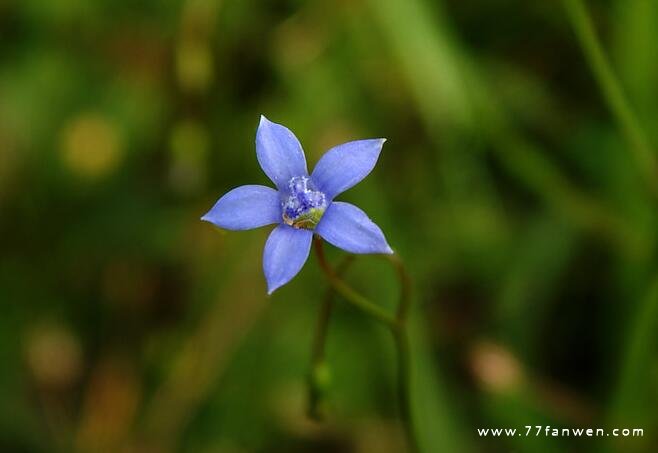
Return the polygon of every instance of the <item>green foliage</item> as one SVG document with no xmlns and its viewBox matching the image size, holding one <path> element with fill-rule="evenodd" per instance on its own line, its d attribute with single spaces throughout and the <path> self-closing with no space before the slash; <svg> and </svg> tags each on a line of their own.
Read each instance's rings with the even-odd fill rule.
<svg viewBox="0 0 658 453">
<path fill-rule="evenodd" d="M 361 205 L 383 230 L 413 276 L 415 307 L 411 317 L 414 415 L 423 451 L 651 451 L 658 441 L 656 231 L 658 80 L 655 31 L 658 27 L 658 3 L 647 0 L 537 2 L 476 0 L 257 1 L 203 0 L 129 2 L 13 0 L 0 6 L 0 451 L 405 452 L 395 396 L 395 351 L 387 331 L 337 297 L 328 332 L 325 365 L 314 378 L 322 383 L 323 423 L 310 420 L 305 412 L 313 330 L 327 283 L 312 261 L 295 280 L 267 299 L 260 255 L 267 232 L 224 233 L 198 220 L 221 194 L 241 183 L 267 183 L 254 158 L 254 137 L 260 114 L 292 128 L 299 136 L 312 167 L 325 149 L 356 138 L 385 137 L 389 139 L 373 174 L 341 198 Z M 358 257 L 344 279 L 390 311 L 399 291 L 391 270 L 372 257 Z M 576 428 L 644 428 L 644 438 L 478 437 L 477 428 L 516 428 L 525 433 L 525 425 Z M 337 264 L 343 254 L 327 246 L 328 259 Z"/>
</svg>

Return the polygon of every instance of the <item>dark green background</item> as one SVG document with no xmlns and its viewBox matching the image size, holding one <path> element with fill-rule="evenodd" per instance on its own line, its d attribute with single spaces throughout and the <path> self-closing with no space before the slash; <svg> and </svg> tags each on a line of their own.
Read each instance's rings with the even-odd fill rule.
<svg viewBox="0 0 658 453">
<path fill-rule="evenodd" d="M 256 162 L 254 139 L 260 113 L 291 128 L 303 144 L 311 168 L 328 147 L 357 138 L 388 137 L 374 173 L 340 199 L 358 204 L 384 229 L 389 242 L 406 262 L 414 280 L 414 397 L 420 437 L 427 452 L 653 451 L 657 442 L 658 416 L 656 199 L 644 183 L 658 174 L 634 160 L 633 150 L 597 82 L 561 2 L 508 0 L 332 0 L 305 1 L 206 0 L 170 1 L 3 0 L 0 9 L 0 452 L 404 452 L 396 407 L 393 345 L 385 330 L 345 303 L 338 304 L 327 345 L 332 377 L 325 424 L 316 424 L 305 417 L 306 380 L 316 313 L 327 285 L 313 258 L 292 282 L 268 298 L 260 265 L 267 228 L 247 232 L 223 232 L 199 220 L 221 194 L 240 184 L 269 184 Z M 588 6 L 601 43 L 650 147 L 658 141 L 658 3 L 650 0 L 588 1 Z M 643 438 L 480 438 L 476 428 L 526 426 L 644 428 Z M 393 272 L 378 260 L 364 256 L 349 270 L 348 282 L 392 309 L 397 287 Z M 330 259 L 336 263 L 344 253 L 328 247 Z"/>
</svg>

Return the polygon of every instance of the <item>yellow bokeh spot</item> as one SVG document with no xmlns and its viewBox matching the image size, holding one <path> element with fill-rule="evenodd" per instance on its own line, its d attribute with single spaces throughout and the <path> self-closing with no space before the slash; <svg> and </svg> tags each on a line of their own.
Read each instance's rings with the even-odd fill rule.
<svg viewBox="0 0 658 453">
<path fill-rule="evenodd" d="M 61 149 L 61 156 L 64 163 L 72 172 L 81 177 L 91 179 L 97 179 L 108 175 L 117 167 L 123 156 L 123 149 L 120 136 L 115 125 L 102 115 L 94 113 L 86 113 L 73 118 L 64 128 L 62 132 Z"/>
<path fill-rule="evenodd" d="M 184 90 L 192 92 L 198 92 L 206 90 L 210 85 L 214 76 L 213 59 L 212 52 L 207 42 L 201 40 L 187 39 L 179 43 L 176 50 L 176 73 L 180 85 Z"/>
<path fill-rule="evenodd" d="M 45 388 L 52 389 L 58 389 L 70 387 L 77 381 L 81 374 L 83 366 L 83 360 L 81 347 L 77 338 L 66 327 L 53 323 L 48 322 L 35 325 L 27 334 L 24 342 L 26 363 L 31 374 L 36 383 Z"/>
</svg>

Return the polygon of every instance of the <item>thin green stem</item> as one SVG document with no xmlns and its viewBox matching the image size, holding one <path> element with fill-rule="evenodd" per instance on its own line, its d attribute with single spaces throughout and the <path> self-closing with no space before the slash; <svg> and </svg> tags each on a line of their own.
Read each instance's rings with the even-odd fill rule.
<svg viewBox="0 0 658 453">
<path fill-rule="evenodd" d="M 391 263 L 397 273 L 400 284 L 400 302 L 397 309 L 396 318 L 399 323 L 405 323 L 411 308 L 411 279 L 402 261 L 398 255 L 395 254 L 391 255 L 379 255 Z"/>
<path fill-rule="evenodd" d="M 399 410 L 406 436 L 409 443 L 410 451 L 416 453 L 420 451 L 418 443 L 412 409 L 411 389 L 412 377 L 411 372 L 412 368 L 411 355 L 411 349 L 408 331 L 405 324 L 401 324 L 398 328 L 391 329 L 395 342 L 398 358 L 397 362 L 398 366 L 398 373 L 397 388 Z"/>
<path fill-rule="evenodd" d="M 330 379 L 330 371 L 325 359 L 325 350 L 329 324 L 334 303 L 334 297 L 336 293 L 332 285 L 327 290 L 321 304 L 311 354 L 311 367 L 309 376 L 308 403 L 308 415 L 315 420 L 321 420 L 323 417 L 322 404 Z M 354 260 L 354 255 L 347 255 L 336 269 L 336 273 L 339 278 L 347 270 Z"/>
<path fill-rule="evenodd" d="M 389 326 L 396 324 L 396 319 L 385 310 L 357 292 L 345 283 L 336 273 L 326 259 L 323 247 L 323 240 L 315 238 L 315 250 L 320 266 L 334 288 L 339 293 L 349 302 L 367 314 Z"/>
<path fill-rule="evenodd" d="M 398 255 L 381 255 L 392 264 L 396 271 L 400 284 L 400 301 L 396 313 L 396 326 L 391 329 L 396 345 L 398 356 L 398 397 L 400 410 L 411 451 L 416 452 L 420 451 L 418 443 L 412 411 L 411 388 L 412 376 L 411 347 L 407 325 L 407 321 L 411 308 L 411 279 L 402 261 Z"/>
<path fill-rule="evenodd" d="M 397 362 L 398 374 L 398 401 L 400 414 L 407 439 L 410 451 L 416 453 L 420 451 L 413 417 L 411 394 L 412 374 L 411 349 L 407 323 L 407 319 L 411 306 L 411 281 L 401 260 L 395 255 L 386 255 L 387 260 L 395 267 L 400 283 L 400 301 L 395 316 L 393 316 L 354 290 L 341 279 L 328 262 L 324 254 L 322 238 L 315 238 L 315 248 L 320 266 L 326 275 L 333 288 L 348 301 L 368 315 L 385 324 L 391 332 L 395 342 L 398 358 Z"/>
<path fill-rule="evenodd" d="M 658 195 L 658 163 L 649 141 L 626 97 L 608 59 L 605 54 L 595 31 L 591 18 L 585 5 L 582 0 L 563 0 L 571 24 L 578 38 L 584 54 L 587 59 L 594 76 L 611 111 L 631 146 L 631 150 L 639 172 L 641 173 L 653 195 Z"/>
</svg>

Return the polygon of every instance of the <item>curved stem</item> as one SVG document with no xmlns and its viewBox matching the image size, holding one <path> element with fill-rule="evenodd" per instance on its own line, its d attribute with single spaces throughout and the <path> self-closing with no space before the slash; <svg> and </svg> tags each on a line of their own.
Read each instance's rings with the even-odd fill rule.
<svg viewBox="0 0 658 453">
<path fill-rule="evenodd" d="M 406 326 L 400 325 L 403 327 L 391 329 L 395 341 L 398 358 L 398 375 L 397 388 L 399 410 L 406 436 L 408 440 L 410 451 L 416 453 L 420 451 L 416 434 L 414 419 L 412 413 L 411 384 L 412 380 L 411 371 L 412 370 L 410 341 Z"/>
<path fill-rule="evenodd" d="M 328 385 L 329 375 L 329 369 L 325 360 L 325 348 L 328 329 L 330 319 L 333 308 L 334 298 L 336 292 L 331 285 L 327 290 L 319 311 L 318 320 L 312 347 L 311 366 L 309 378 L 308 401 L 308 415 L 315 420 L 321 420 L 323 416 L 321 404 Z M 336 269 L 336 273 L 339 278 L 349 267 L 354 259 L 354 255 L 347 255 Z"/>
<path fill-rule="evenodd" d="M 653 195 L 658 195 L 658 164 L 649 142 L 634 112 L 629 103 L 597 37 L 591 18 L 582 0 L 563 0 L 570 21 L 597 82 L 611 111 L 630 144 L 633 156 L 640 171 Z"/>
<path fill-rule="evenodd" d="M 395 269 L 400 283 L 400 302 L 397 309 L 396 318 L 399 323 L 405 323 L 411 307 L 411 279 L 405 268 L 403 263 L 399 256 L 394 254 L 395 255 L 379 255 L 391 263 Z"/>
<path fill-rule="evenodd" d="M 335 272 L 326 259 L 324 252 L 322 239 L 316 237 L 314 240 L 316 253 L 320 266 L 334 288 L 339 293 L 349 302 L 367 314 L 389 326 L 396 324 L 396 319 L 386 311 L 363 296 L 346 284 Z"/>
<path fill-rule="evenodd" d="M 412 411 L 411 388 L 412 377 L 411 348 L 409 335 L 407 327 L 407 320 L 411 307 L 411 279 L 398 255 L 383 255 L 393 266 L 397 272 L 400 283 L 400 300 L 396 314 L 396 326 L 391 329 L 396 345 L 398 357 L 398 398 L 400 410 L 411 451 L 416 452 L 420 451 L 417 439 Z"/>
<path fill-rule="evenodd" d="M 316 254 L 321 267 L 334 289 L 348 301 L 365 313 L 386 325 L 390 330 L 396 345 L 398 370 L 398 399 L 399 409 L 410 451 L 416 453 L 420 451 L 413 419 L 411 396 L 412 370 L 410 341 L 406 322 L 411 306 L 411 281 L 401 260 L 395 255 L 384 255 L 395 268 L 400 282 L 400 300 L 395 317 L 347 285 L 333 269 L 325 258 L 322 239 L 316 237 L 314 241 Z"/>
</svg>

